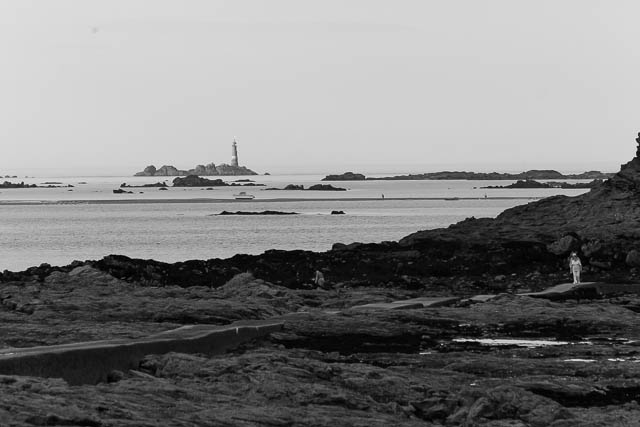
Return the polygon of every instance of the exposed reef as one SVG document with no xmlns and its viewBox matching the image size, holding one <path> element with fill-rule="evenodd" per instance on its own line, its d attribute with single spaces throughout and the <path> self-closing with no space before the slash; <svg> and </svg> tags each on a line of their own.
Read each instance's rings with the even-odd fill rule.
<svg viewBox="0 0 640 427">
<path fill-rule="evenodd" d="M 258 186 L 262 186 L 265 184 L 258 184 L 251 182 L 246 182 L 242 181 L 242 183 L 235 182 L 229 183 L 226 182 L 221 179 L 216 179 L 212 180 L 207 178 L 203 178 L 196 175 L 189 175 L 183 178 L 178 177 L 173 180 L 173 187 L 225 187 L 229 186 L 236 187 L 243 187 L 248 186 L 253 187 Z"/>
<path fill-rule="evenodd" d="M 153 183 L 137 185 L 130 185 L 126 183 L 123 183 L 119 186 L 122 188 L 151 188 L 158 187 L 163 188 L 169 186 L 164 182 L 156 182 L 158 183 Z"/>
<path fill-rule="evenodd" d="M 260 212 L 252 211 L 239 211 L 233 212 L 227 211 L 223 211 L 215 215 L 221 216 L 240 215 L 244 216 L 251 215 L 265 216 L 274 215 L 295 215 L 299 213 L 293 212 L 284 212 L 278 211 L 266 210 L 264 211 L 258 211 Z"/>
<path fill-rule="evenodd" d="M 165 165 L 157 169 L 152 165 L 148 166 L 141 172 L 136 173 L 134 176 L 175 176 L 198 175 L 204 176 L 229 175 L 257 175 L 257 173 L 243 166 L 234 166 L 226 164 L 220 164 L 216 166 L 213 162 L 206 165 L 198 165 L 194 168 L 189 170 L 179 170 L 173 166 Z"/>
<path fill-rule="evenodd" d="M 347 189 L 339 187 L 335 187 L 331 185 L 327 184 L 314 184 L 307 188 L 304 187 L 304 185 L 296 184 L 289 184 L 282 188 L 267 188 L 263 190 L 279 190 L 300 191 L 304 190 L 309 191 L 347 191 Z"/>
</svg>

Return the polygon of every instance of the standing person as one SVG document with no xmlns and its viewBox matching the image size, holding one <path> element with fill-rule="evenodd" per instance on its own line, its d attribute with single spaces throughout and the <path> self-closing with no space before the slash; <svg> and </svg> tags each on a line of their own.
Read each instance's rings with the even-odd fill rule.
<svg viewBox="0 0 640 427">
<path fill-rule="evenodd" d="M 582 268 L 581 259 L 577 256 L 576 252 L 572 252 L 570 256 L 569 263 L 570 272 L 573 274 L 573 284 L 579 284 L 581 280 L 580 281 L 580 276 Z"/>
<path fill-rule="evenodd" d="M 320 270 L 316 270 L 314 280 L 315 285 L 321 288 L 324 288 L 325 283 L 325 279 L 323 274 Z"/>
</svg>

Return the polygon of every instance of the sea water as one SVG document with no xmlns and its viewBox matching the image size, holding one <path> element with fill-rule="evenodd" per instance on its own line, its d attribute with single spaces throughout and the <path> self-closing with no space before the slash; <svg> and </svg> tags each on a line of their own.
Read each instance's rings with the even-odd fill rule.
<svg viewBox="0 0 640 427">
<path fill-rule="evenodd" d="M 170 262 L 192 259 L 226 258 L 239 253 L 258 254 L 270 249 L 327 251 L 334 243 L 375 242 L 399 239 L 416 231 L 447 226 L 469 217 L 495 217 L 505 209 L 555 194 L 578 195 L 586 190 L 539 189 L 535 190 L 481 189 L 489 185 L 507 185 L 510 181 L 385 181 L 331 182 L 333 186 L 347 188 L 349 191 L 277 191 L 264 188 L 282 188 L 288 184 L 310 185 L 320 183 L 321 176 L 293 175 L 287 176 L 221 177 L 228 183 L 238 179 L 250 179 L 266 185 L 262 187 L 169 188 L 165 192 L 154 188 L 127 188 L 133 194 L 113 194 L 120 184 L 139 185 L 162 181 L 164 177 L 53 177 L 10 180 L 31 183 L 57 182 L 74 187 L 16 189 L 0 189 L 0 270 L 18 271 L 42 263 L 65 265 L 75 260 L 99 259 L 111 253 Z M 260 212 L 266 210 L 297 213 L 283 216 L 217 216 L 223 210 Z M 256 197 L 250 201 L 234 200 L 233 194 L 244 191 Z M 331 215 L 334 210 L 344 211 L 346 215 Z M 166 178 L 170 186 L 173 178 Z"/>
</svg>

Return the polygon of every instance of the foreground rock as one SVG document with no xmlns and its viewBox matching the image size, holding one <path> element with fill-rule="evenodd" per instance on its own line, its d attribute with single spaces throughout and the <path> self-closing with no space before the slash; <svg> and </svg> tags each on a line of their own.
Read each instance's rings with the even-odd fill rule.
<svg viewBox="0 0 640 427">
<path fill-rule="evenodd" d="M 633 308 L 640 307 L 640 297 L 630 296 L 605 300 L 555 302 L 505 294 L 486 303 L 469 304 L 462 301 L 449 307 L 369 311 L 349 310 L 348 305 L 434 293 L 428 288 L 413 292 L 394 289 L 364 288 L 342 288 L 339 292 L 314 289 L 293 290 L 240 274 L 216 289 L 197 287 L 153 287 L 125 282 L 85 265 L 68 273 L 54 272 L 41 281 L 4 285 L 2 323 L 18 329 L 0 342 L 3 346 L 67 342 L 96 337 L 102 339 L 137 336 L 174 328 L 185 323 L 218 323 L 223 312 L 229 313 L 223 323 L 236 317 L 281 319 L 285 329 L 223 355 L 183 354 L 148 355 L 134 370 L 112 372 L 107 383 L 71 386 L 62 380 L 10 375 L 0 376 L 0 392 L 4 397 L 0 418 L 2 425 L 124 425 L 171 426 L 195 425 L 284 426 L 416 426 L 420 425 L 477 426 L 592 426 L 633 425 L 640 422 L 640 408 L 635 402 L 640 396 L 638 353 L 635 341 L 640 339 L 640 317 Z M 483 338 L 526 338 L 529 343 L 541 340 L 559 343 L 551 346 L 486 345 L 472 340 Z M 331 306 L 347 305 L 338 314 Z"/>
</svg>

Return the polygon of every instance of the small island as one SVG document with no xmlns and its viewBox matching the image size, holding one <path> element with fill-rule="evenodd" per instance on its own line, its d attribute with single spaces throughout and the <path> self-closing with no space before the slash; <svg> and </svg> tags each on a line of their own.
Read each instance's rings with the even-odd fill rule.
<svg viewBox="0 0 640 427">
<path fill-rule="evenodd" d="M 338 175 L 328 175 L 321 181 L 388 180 L 540 180 L 563 179 L 609 179 L 614 174 L 597 171 L 588 171 L 578 174 L 563 174 L 554 170 L 530 170 L 523 172 L 514 174 L 508 173 L 500 173 L 496 172 L 484 173 L 461 171 L 445 171 L 417 174 L 400 175 L 388 177 L 367 177 L 362 174 L 348 172 Z"/>
<path fill-rule="evenodd" d="M 573 184 L 564 182 L 541 182 L 533 180 L 519 180 L 515 183 L 504 186 L 492 186 L 480 187 L 483 189 L 527 189 L 550 188 L 575 189 L 590 189 L 601 185 L 604 181 L 601 179 L 595 179 L 590 182 L 584 183 L 577 183 Z"/>
<path fill-rule="evenodd" d="M 164 188 L 169 186 L 164 182 L 157 182 L 155 183 L 146 184 L 138 185 L 130 185 L 126 183 L 123 183 L 119 186 L 122 188 L 150 188 L 157 187 Z"/>
<path fill-rule="evenodd" d="M 154 165 L 147 166 L 142 172 L 138 172 L 133 176 L 183 176 L 190 175 L 213 176 L 224 176 L 247 175 L 257 175 L 257 173 L 243 166 L 236 166 L 224 164 L 216 165 L 213 162 L 206 165 L 197 165 L 195 168 L 187 170 L 180 170 L 173 166 L 165 165 L 157 169 Z"/>
<path fill-rule="evenodd" d="M 0 183 L 0 188 L 5 189 L 11 189 L 34 188 L 73 188 L 74 186 L 70 184 L 64 185 L 61 183 L 44 183 L 46 185 L 26 184 L 23 182 L 17 183 L 13 183 L 9 181 L 5 181 L 2 183 Z"/>
<path fill-rule="evenodd" d="M 164 165 L 158 169 L 153 165 L 148 166 L 142 171 L 137 173 L 133 176 L 185 176 L 189 175 L 210 176 L 223 176 L 246 175 L 258 175 L 257 173 L 245 167 L 239 165 L 238 161 L 237 142 L 234 137 L 232 145 L 232 151 L 231 164 L 220 164 L 216 166 L 213 162 L 205 165 L 197 165 L 195 168 L 187 170 L 180 170 L 171 165 Z"/>
<path fill-rule="evenodd" d="M 282 191 L 286 190 L 301 191 L 348 191 L 344 188 L 336 187 L 326 184 L 317 184 L 313 185 L 305 189 L 303 185 L 294 184 L 290 184 L 282 188 L 267 188 L 263 190 L 271 190 Z"/>
</svg>

